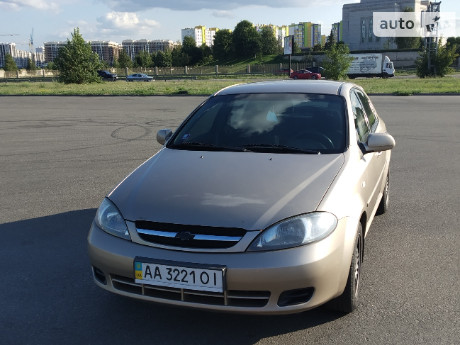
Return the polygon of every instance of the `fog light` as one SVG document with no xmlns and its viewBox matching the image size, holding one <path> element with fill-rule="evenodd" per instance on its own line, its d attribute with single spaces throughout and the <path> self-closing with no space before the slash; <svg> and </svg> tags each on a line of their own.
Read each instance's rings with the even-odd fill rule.
<svg viewBox="0 0 460 345">
<path fill-rule="evenodd" d="M 310 287 L 309 288 L 305 288 L 285 291 L 281 294 L 278 300 L 278 306 L 283 307 L 300 304 L 308 302 L 311 298 L 313 294 L 314 290 L 314 288 Z"/>
</svg>

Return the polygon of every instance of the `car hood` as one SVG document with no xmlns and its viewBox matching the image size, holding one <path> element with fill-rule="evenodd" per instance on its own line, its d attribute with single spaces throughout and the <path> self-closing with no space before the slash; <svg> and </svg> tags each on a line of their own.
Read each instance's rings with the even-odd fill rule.
<svg viewBox="0 0 460 345">
<path fill-rule="evenodd" d="M 164 148 L 158 153 L 149 159 L 121 182 L 108 196 L 117 206 L 125 219 L 132 221 L 142 220 L 180 224 L 243 228 L 247 230 L 259 230 L 288 217 L 316 210 L 322 199 L 344 162 L 343 154 L 321 155 L 295 154 L 279 154 L 240 152 L 205 152 L 178 150 Z"/>
</svg>

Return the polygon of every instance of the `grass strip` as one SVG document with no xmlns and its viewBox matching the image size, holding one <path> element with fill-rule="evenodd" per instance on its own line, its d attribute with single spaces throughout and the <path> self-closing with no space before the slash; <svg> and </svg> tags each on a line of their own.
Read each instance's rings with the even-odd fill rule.
<svg viewBox="0 0 460 345">
<path fill-rule="evenodd" d="M 118 96 L 122 95 L 131 96 L 174 95 L 209 95 L 223 88 L 234 84 L 267 80 L 277 80 L 281 78 L 253 78 L 225 79 L 172 80 L 158 80 L 151 82 L 141 82 L 129 83 L 122 80 L 115 82 L 105 82 L 79 85 L 73 84 L 65 84 L 54 82 L 6 82 L 0 83 L 0 95 L 20 95 L 39 96 L 43 95 L 90 96 Z M 417 78 L 365 79 L 357 79 L 350 81 L 362 86 L 367 93 L 374 94 L 408 95 L 425 94 L 460 94 L 460 78 L 450 76 L 443 78 L 431 78 L 421 79 Z"/>
</svg>

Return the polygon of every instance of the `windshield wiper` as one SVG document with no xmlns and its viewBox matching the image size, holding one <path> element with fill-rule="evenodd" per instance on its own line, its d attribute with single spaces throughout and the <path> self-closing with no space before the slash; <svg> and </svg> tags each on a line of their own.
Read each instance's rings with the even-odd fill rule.
<svg viewBox="0 0 460 345">
<path fill-rule="evenodd" d="M 197 142 L 183 142 L 179 144 L 174 144 L 170 146 L 170 148 L 177 149 L 195 150 L 214 151 L 230 151 L 241 152 L 246 151 L 245 149 L 240 147 L 236 147 L 220 146 L 209 143 Z"/>
<path fill-rule="evenodd" d="M 251 145 L 246 145 L 245 144 L 244 149 L 255 152 L 261 152 L 274 153 L 272 152 L 281 153 L 291 153 L 312 154 L 320 154 L 320 151 L 316 150 L 302 149 L 300 148 L 283 145 L 271 144 L 249 144 Z"/>
</svg>

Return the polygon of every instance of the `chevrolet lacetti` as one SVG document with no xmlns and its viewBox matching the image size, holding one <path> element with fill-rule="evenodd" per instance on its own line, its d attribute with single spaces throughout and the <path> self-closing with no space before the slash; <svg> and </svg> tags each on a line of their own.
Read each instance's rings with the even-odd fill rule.
<svg viewBox="0 0 460 345">
<path fill-rule="evenodd" d="M 104 198 L 98 210 L 88 235 L 89 253 L 94 279 L 97 285 L 114 293 L 148 301 L 221 311 L 267 314 L 292 313 L 310 309 L 326 303 L 335 310 L 348 313 L 356 309 L 366 235 L 376 214 L 385 212 L 389 202 L 389 167 L 391 151 L 395 143 L 365 92 L 355 84 L 329 81 L 300 81 L 287 80 L 238 85 L 226 88 L 214 94 L 194 110 L 176 130 L 162 129 L 157 134 L 157 139 L 164 147 L 135 170 Z"/>
</svg>

